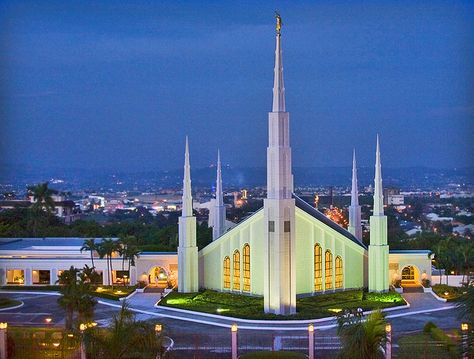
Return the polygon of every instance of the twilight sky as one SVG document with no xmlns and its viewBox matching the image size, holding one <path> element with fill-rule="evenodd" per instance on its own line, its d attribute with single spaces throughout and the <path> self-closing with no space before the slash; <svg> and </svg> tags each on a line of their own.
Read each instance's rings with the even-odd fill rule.
<svg viewBox="0 0 474 359">
<path fill-rule="evenodd" d="M 393 167 L 419 166 L 436 167 L 454 167 L 474 165 L 474 4 L 469 1 L 380 1 L 376 2 L 340 1 L 277 2 L 133 1 L 54 1 L 0 1 L 0 162 L 30 164 L 46 167 L 102 168 L 123 170 L 166 169 L 182 167 L 185 134 L 190 135 L 191 165 L 199 168 L 213 162 L 219 146 L 224 162 L 235 166 L 265 166 L 267 138 L 267 112 L 271 110 L 274 52 L 274 10 L 279 9 L 283 19 L 282 39 L 287 108 L 290 114 L 294 166 L 350 166 L 352 148 L 356 147 L 359 165 L 373 166 L 376 132 L 380 132 L 383 165 Z"/>
</svg>

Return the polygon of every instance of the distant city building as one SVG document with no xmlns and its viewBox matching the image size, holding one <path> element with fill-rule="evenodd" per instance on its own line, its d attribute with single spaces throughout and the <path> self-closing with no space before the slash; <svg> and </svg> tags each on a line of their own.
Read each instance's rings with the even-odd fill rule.
<svg viewBox="0 0 474 359">
<path fill-rule="evenodd" d="M 404 195 L 400 193 L 400 189 L 396 188 L 388 188 L 384 189 L 384 205 L 393 205 L 395 206 L 404 205 Z"/>
</svg>

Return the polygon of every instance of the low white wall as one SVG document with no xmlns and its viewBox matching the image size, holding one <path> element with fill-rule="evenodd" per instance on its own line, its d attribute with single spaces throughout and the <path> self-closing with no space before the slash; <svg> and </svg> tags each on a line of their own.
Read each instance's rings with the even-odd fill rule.
<svg viewBox="0 0 474 359">
<path fill-rule="evenodd" d="M 448 275 L 448 283 L 446 283 L 446 277 L 444 274 L 441 279 L 441 284 L 447 284 L 451 286 L 460 287 L 462 286 L 461 281 L 462 283 L 463 276 L 461 275 Z M 440 276 L 438 275 L 432 275 L 431 284 L 432 285 L 439 284 L 440 282 Z M 465 277 L 465 281 L 466 279 L 468 277 Z"/>
</svg>

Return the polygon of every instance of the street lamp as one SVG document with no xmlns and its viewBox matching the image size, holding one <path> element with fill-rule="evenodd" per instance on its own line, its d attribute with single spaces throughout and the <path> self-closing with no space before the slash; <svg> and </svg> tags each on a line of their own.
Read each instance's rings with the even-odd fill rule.
<svg viewBox="0 0 474 359">
<path fill-rule="evenodd" d="M 392 328 L 390 323 L 387 323 L 385 327 L 387 341 L 386 344 L 385 355 L 386 359 L 391 359 L 392 357 Z"/>
</svg>

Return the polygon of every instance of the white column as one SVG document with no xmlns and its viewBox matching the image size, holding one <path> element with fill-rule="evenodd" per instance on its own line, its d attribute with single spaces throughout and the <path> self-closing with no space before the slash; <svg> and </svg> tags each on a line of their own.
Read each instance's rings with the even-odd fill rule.
<svg viewBox="0 0 474 359">
<path fill-rule="evenodd" d="M 310 359 L 314 359 L 314 328 L 313 324 L 309 324 L 308 329 L 308 358 Z"/>
<path fill-rule="evenodd" d="M 55 267 L 54 269 L 50 269 L 50 285 L 55 285 L 57 280 L 58 280 L 57 274 L 57 270 Z"/>
<path fill-rule="evenodd" d="M 237 324 L 233 324 L 231 327 L 231 347 L 232 359 L 238 359 L 238 343 L 237 339 L 238 329 Z"/>
<path fill-rule="evenodd" d="M 31 286 L 32 284 L 32 269 L 30 268 L 24 268 L 25 284 L 27 286 Z"/>
</svg>

